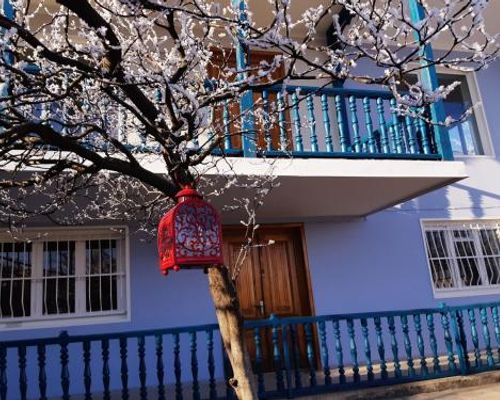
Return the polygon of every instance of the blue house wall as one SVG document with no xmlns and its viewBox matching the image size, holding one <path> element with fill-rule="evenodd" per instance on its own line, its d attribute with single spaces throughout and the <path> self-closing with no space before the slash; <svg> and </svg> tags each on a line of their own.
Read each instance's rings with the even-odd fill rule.
<svg viewBox="0 0 500 400">
<path fill-rule="evenodd" d="M 315 314 L 345 313 L 434 307 L 445 301 L 449 304 L 462 304 L 500 300 L 500 293 L 486 296 L 468 296 L 445 299 L 434 299 L 420 224 L 420 219 L 457 219 L 500 218 L 500 166 L 498 157 L 488 156 L 463 158 L 470 177 L 466 180 L 365 218 L 342 222 L 328 221 L 304 221 L 306 243 Z M 140 240 L 138 236 L 132 236 L 130 241 L 131 321 L 108 324 L 93 324 L 60 328 L 26 329 L 11 328 L 0 333 L 0 340 L 56 336 L 64 328 L 70 335 L 112 332 L 214 323 L 216 318 L 208 290 L 207 276 L 199 271 L 185 271 L 162 278 L 158 271 L 155 243 Z M 477 73 L 477 80 L 495 154 L 500 154 L 500 136 L 496 130 L 500 125 L 500 62 L 496 62 L 484 71 Z M 136 349 L 133 344 L 129 350 L 131 378 L 130 387 L 138 385 Z M 190 366 L 190 344 L 188 338 L 183 338 L 181 342 L 183 365 Z M 199 350 L 200 380 L 207 378 L 206 355 Z M 49 377 L 49 389 L 59 386 L 59 370 L 52 370 Z M 112 354 L 110 368 L 115 371 L 119 369 L 118 348 L 110 349 Z M 99 349 L 95 349 L 92 369 L 99 372 L 102 368 Z M 154 365 L 154 343 L 147 343 L 147 365 Z M 71 376 L 82 376 L 81 365 L 75 362 L 70 371 Z M 70 349 L 70 359 L 81 359 L 81 350 L 77 347 Z M 222 357 L 220 339 L 215 337 L 215 353 L 218 360 Z M 18 372 L 17 368 L 9 368 L 9 382 L 16 382 Z M 48 365 L 58 362 L 59 353 L 48 354 Z M 83 383 L 79 379 L 72 384 L 76 393 L 83 390 Z M 9 354 L 9 365 L 17 366 L 17 354 Z M 27 381 L 36 382 L 36 369 L 32 369 Z M 222 376 L 221 362 L 217 361 L 216 376 Z M 115 377 L 112 381 L 112 387 L 119 387 L 120 381 Z M 174 378 L 170 368 L 166 378 L 172 382 Z M 205 340 L 201 335 L 199 341 L 201 349 Z M 172 363 L 171 352 L 166 359 Z M 36 386 L 28 389 L 35 394 Z M 189 366 L 185 375 L 189 381 Z M 148 380 L 154 381 L 154 376 L 149 375 Z M 165 346 L 171 348 L 171 342 Z"/>
</svg>

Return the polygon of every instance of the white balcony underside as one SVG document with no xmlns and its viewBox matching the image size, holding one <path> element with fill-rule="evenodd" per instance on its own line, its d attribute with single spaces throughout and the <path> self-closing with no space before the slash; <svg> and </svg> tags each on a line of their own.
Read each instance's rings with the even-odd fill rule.
<svg viewBox="0 0 500 400">
<path fill-rule="evenodd" d="M 274 168 L 273 174 L 277 176 L 279 187 L 273 188 L 264 200 L 264 204 L 258 211 L 258 220 L 271 222 L 316 219 L 338 219 L 362 217 L 453 183 L 467 177 L 463 162 L 451 161 L 379 160 L 313 159 L 282 159 L 271 161 L 265 161 L 257 159 L 229 158 L 227 163 L 221 162 L 217 168 L 205 172 L 207 178 L 213 177 L 215 182 L 221 181 L 216 175 L 237 176 L 238 180 L 242 181 L 249 177 L 269 174 L 270 166 Z M 220 196 L 211 200 L 219 209 L 225 204 L 230 204 L 233 197 L 241 195 L 242 190 L 234 188 Z M 242 212 L 224 213 L 224 223 L 235 223 L 246 214 Z"/>
</svg>

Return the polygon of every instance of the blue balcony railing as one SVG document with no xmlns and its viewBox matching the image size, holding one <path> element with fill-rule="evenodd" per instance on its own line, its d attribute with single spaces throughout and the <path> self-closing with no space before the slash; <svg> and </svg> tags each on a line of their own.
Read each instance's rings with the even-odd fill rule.
<svg viewBox="0 0 500 400">
<path fill-rule="evenodd" d="M 270 319 L 258 321 L 247 321 L 247 343 L 253 363 L 260 398 L 282 398 L 317 393 L 422 380 L 497 369 L 500 365 L 500 302 L 453 307 L 372 313 Z M 87 400 L 92 398 L 187 399 L 215 399 L 231 397 L 231 391 L 223 383 L 229 372 L 224 366 L 218 325 L 210 325 L 78 336 L 71 336 L 64 332 L 57 337 L 0 342 L 0 400 L 59 397 L 68 400 L 72 394 Z"/>
<path fill-rule="evenodd" d="M 396 109 L 397 104 L 391 93 L 387 91 L 305 86 L 276 86 L 253 94 L 253 130 L 241 132 L 241 126 L 232 118 L 240 111 L 238 105 L 227 102 L 216 108 L 214 123 L 223 136 L 221 151 L 234 156 L 251 154 L 252 155 L 272 157 L 288 155 L 296 157 L 349 158 L 441 159 L 435 140 L 435 127 L 427 123 L 423 119 L 397 115 Z"/>
<path fill-rule="evenodd" d="M 310 86 L 276 85 L 264 90 L 243 95 L 238 103 L 225 101 L 207 111 L 208 121 L 214 129 L 205 137 L 196 137 L 189 147 L 193 152 L 199 146 L 211 143 L 215 137 L 219 137 L 220 147 L 213 153 L 233 156 L 248 156 L 313 158 L 404 159 L 438 160 L 451 158 L 443 157 L 438 136 L 442 134 L 442 127 L 427 123 L 432 112 L 423 113 L 427 119 L 401 116 L 396 112 L 397 102 L 389 91 Z M 121 110 L 113 110 L 104 117 L 107 134 L 119 140 L 123 146 L 138 152 L 159 152 L 158 144 L 136 131 L 125 131 L 126 121 L 129 116 Z M 63 121 L 67 110 L 55 101 L 33 106 L 32 113 L 40 118 L 53 117 L 52 127 L 64 131 L 62 124 L 53 121 Z M 111 144 L 97 134 L 92 134 L 84 139 L 93 148 L 110 150 Z M 37 66 L 26 66 L 28 73 L 38 74 Z M 154 97 L 159 101 L 163 96 L 158 90 Z M 217 85 L 211 81 L 207 80 L 207 88 Z"/>
</svg>

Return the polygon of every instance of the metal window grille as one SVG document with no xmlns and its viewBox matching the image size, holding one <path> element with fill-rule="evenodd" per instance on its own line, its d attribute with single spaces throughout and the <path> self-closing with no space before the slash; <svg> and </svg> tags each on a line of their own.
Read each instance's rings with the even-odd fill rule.
<svg viewBox="0 0 500 400">
<path fill-rule="evenodd" d="M 500 286 L 500 223 L 491 221 L 470 221 L 468 222 L 435 222 L 431 223 L 425 222 L 423 227 L 427 256 L 434 288 L 437 291 L 491 287 Z"/>
<path fill-rule="evenodd" d="M 124 240 L 116 237 L 105 238 L 103 234 L 98 235 L 96 240 L 91 240 L 79 234 L 76 240 L 55 237 L 49 240 L 28 242 L 0 241 L 0 320 L 19 320 L 48 319 L 60 317 L 76 317 L 114 314 L 126 312 L 127 303 Z"/>
<path fill-rule="evenodd" d="M 17 317 L 29 317 L 31 313 L 30 305 L 31 301 L 32 257 L 32 247 L 30 243 L 0 243 L 0 318 Z"/>
</svg>

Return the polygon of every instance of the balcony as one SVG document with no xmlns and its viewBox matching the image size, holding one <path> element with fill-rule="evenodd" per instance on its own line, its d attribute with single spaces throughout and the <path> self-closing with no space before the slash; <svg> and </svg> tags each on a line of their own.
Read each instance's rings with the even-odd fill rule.
<svg viewBox="0 0 500 400">
<path fill-rule="evenodd" d="M 340 219 L 363 217 L 383 209 L 446 186 L 467 177 L 463 162 L 454 161 L 443 155 L 442 136 L 448 134 L 443 129 L 417 118 L 399 116 L 395 111 L 396 101 L 389 91 L 288 85 L 284 86 L 272 86 L 263 91 L 244 94 L 238 103 L 223 102 L 207 112 L 212 132 L 202 134 L 193 141 L 190 151 L 198 151 L 218 137 L 220 143 L 205 166 L 196 167 L 197 172 L 204 175 L 213 187 L 224 186 L 228 178 L 243 182 L 274 174 L 278 178 L 279 186 L 272 189 L 259 211 L 259 217 L 266 222 L 299 221 L 325 218 Z M 158 154 L 156 144 L 147 140 L 138 132 L 123 132 L 119 126 L 110 126 L 109 130 L 124 146 L 137 153 L 144 153 L 140 160 L 146 168 L 156 173 L 166 173 L 165 166 Z M 241 194 L 237 186 L 212 200 L 214 204 L 221 209 Z M 224 223 L 237 223 L 244 215 L 237 212 L 224 213 Z M 89 146 L 102 148 L 102 141 L 88 138 Z M 51 110 L 39 110 L 42 114 L 59 109 L 56 105 L 43 105 Z M 217 162 L 224 155 L 226 162 Z"/>
<path fill-rule="evenodd" d="M 394 110 L 396 103 L 391 94 L 386 91 L 300 86 L 279 86 L 251 95 L 251 104 L 231 104 L 225 103 L 212 112 L 212 122 L 218 132 L 223 132 L 222 144 L 214 156 L 226 155 L 228 162 L 202 171 L 216 182 L 223 175 L 236 175 L 239 180 L 269 174 L 270 169 L 279 178 L 280 186 L 272 190 L 259 212 L 263 219 L 275 221 L 314 218 L 344 218 L 361 217 L 453 183 L 467 177 L 463 163 L 444 159 L 441 153 L 440 129 L 419 119 L 399 116 Z M 230 192 L 214 200 L 217 205 L 227 204 L 234 193 Z M 232 116 L 240 112 L 242 116 L 241 128 Z M 227 222 L 235 222 L 241 216 L 234 214 Z"/>
</svg>

